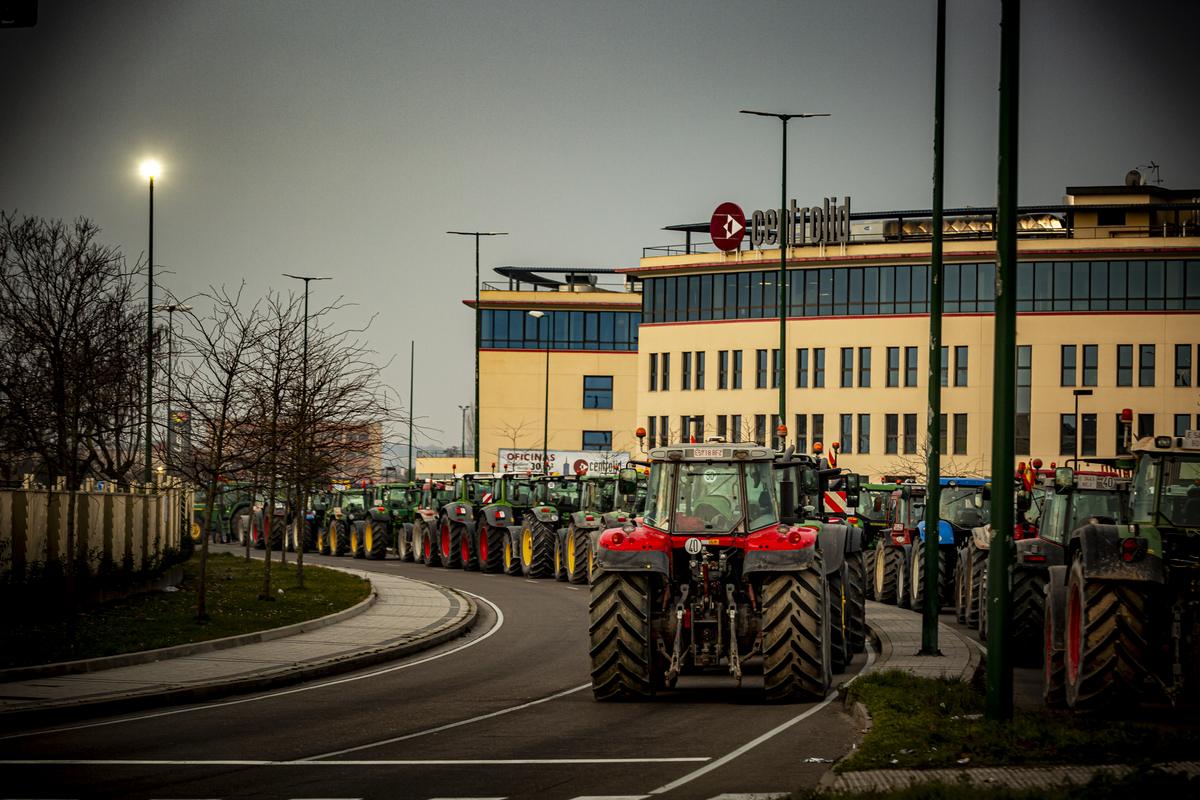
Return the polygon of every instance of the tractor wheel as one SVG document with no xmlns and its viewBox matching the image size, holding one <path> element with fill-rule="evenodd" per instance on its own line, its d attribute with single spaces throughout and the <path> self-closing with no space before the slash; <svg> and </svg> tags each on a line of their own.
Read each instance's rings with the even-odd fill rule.
<svg viewBox="0 0 1200 800">
<path fill-rule="evenodd" d="M 896 552 L 896 602 L 897 608 L 911 608 L 911 595 L 909 587 L 911 571 L 909 567 L 908 555 L 903 548 L 893 548 Z"/>
<path fill-rule="evenodd" d="M 567 559 L 567 550 L 568 546 L 567 533 L 566 529 L 559 529 L 555 534 L 555 541 L 554 576 L 557 581 L 562 582 L 566 582 L 568 578 Z"/>
<path fill-rule="evenodd" d="M 607 573 L 592 586 L 589 605 L 589 629 L 592 685 L 595 699 L 603 701 L 652 699 L 654 695 L 655 656 L 651 636 L 651 612 L 656 578 L 650 573 Z"/>
<path fill-rule="evenodd" d="M 965 548 L 957 551 L 957 564 L 955 572 L 955 611 L 956 621 L 960 624 L 965 624 L 966 620 L 967 600 L 967 582 L 966 552 Z"/>
<path fill-rule="evenodd" d="M 285 544 L 285 549 L 289 552 L 296 553 L 298 539 L 299 539 L 301 528 L 301 521 L 295 520 L 286 527 Z"/>
<path fill-rule="evenodd" d="M 331 541 L 334 535 L 333 527 L 332 526 L 319 526 L 318 530 L 317 553 L 328 556 L 332 553 Z"/>
<path fill-rule="evenodd" d="M 902 549 L 889 545 L 881 545 L 876 554 L 874 577 L 874 596 L 877 601 L 888 604 L 897 604 L 897 576 Z"/>
<path fill-rule="evenodd" d="M 864 584 L 864 598 L 872 601 L 876 599 L 875 592 L 875 568 L 877 552 L 875 547 L 873 546 L 862 551 L 863 562 L 865 575 Z"/>
<path fill-rule="evenodd" d="M 277 552 L 283 550 L 286 531 L 286 521 L 271 516 L 264 518 L 264 537 L 269 544 L 269 550 Z"/>
<path fill-rule="evenodd" d="M 193 524 L 191 528 L 191 536 L 195 544 L 200 544 L 204 537 L 205 528 L 204 521 L 204 517 L 202 512 L 195 512 L 193 516 Z"/>
<path fill-rule="evenodd" d="M 853 656 L 848 636 L 850 610 L 848 606 L 848 564 L 844 562 L 836 572 L 827 575 L 827 594 L 830 637 L 830 670 L 837 675 L 845 672 L 847 665 Z"/>
<path fill-rule="evenodd" d="M 440 566 L 441 562 L 440 547 L 437 541 L 437 532 L 436 527 L 431 525 L 426 521 L 422 527 L 421 543 L 422 561 L 427 567 L 435 567 Z"/>
<path fill-rule="evenodd" d="M 980 584 L 980 605 L 978 639 L 986 645 L 987 643 L 987 629 L 989 602 L 988 603 L 989 580 L 989 573 L 985 567 Z"/>
<path fill-rule="evenodd" d="M 1042 667 L 1042 639 L 1045 627 L 1047 580 L 1046 571 L 1025 569 L 1015 565 L 1013 575 L 1012 600 L 1013 616 L 1013 661 L 1016 666 Z"/>
<path fill-rule="evenodd" d="M 320 524 L 317 519 L 304 519 L 304 531 L 303 548 L 305 553 L 311 553 L 317 550 L 320 534 L 319 528 Z"/>
<path fill-rule="evenodd" d="M 1061 579 L 1056 581 L 1052 574 L 1048 581 L 1048 592 L 1044 618 L 1043 645 L 1043 699 L 1047 707 L 1059 709 L 1066 707 L 1066 675 L 1065 652 L 1063 645 L 1065 641 L 1065 603 L 1067 588 L 1061 584 Z M 1061 632 L 1057 642 L 1054 635 L 1056 629 Z"/>
<path fill-rule="evenodd" d="M 460 544 L 461 568 L 465 571 L 479 571 L 478 551 L 477 546 L 473 539 L 470 529 L 464 523 L 452 523 L 452 527 L 457 528 L 457 537 Z"/>
<path fill-rule="evenodd" d="M 513 534 L 511 530 L 506 529 L 502 534 L 503 566 L 504 573 L 511 576 L 519 576 L 523 574 L 519 543 L 515 542 L 513 538 Z"/>
<path fill-rule="evenodd" d="M 580 585 L 588 583 L 590 579 L 589 561 L 590 551 L 590 537 L 588 532 L 577 530 L 572 527 L 568 533 L 566 546 L 567 580 L 572 584 Z"/>
<path fill-rule="evenodd" d="M 250 540 L 253 547 L 258 550 L 265 549 L 265 538 L 263 534 L 263 525 L 262 518 L 256 514 L 253 518 L 250 525 Z"/>
<path fill-rule="evenodd" d="M 1149 604 L 1144 585 L 1112 580 L 1085 579 L 1082 568 L 1082 558 L 1076 558 L 1069 568 L 1065 646 L 1067 704 L 1076 712 L 1089 712 L 1113 705 L 1135 705 L 1140 701 L 1146 661 L 1148 654 Z"/>
<path fill-rule="evenodd" d="M 229 532 L 239 546 L 247 546 L 250 529 L 251 513 L 249 508 L 244 507 L 230 517 L 229 524 Z"/>
<path fill-rule="evenodd" d="M 366 521 L 353 521 L 348 524 L 348 529 L 350 540 L 350 551 L 355 559 L 362 559 L 366 557 L 365 540 L 365 535 Z"/>
<path fill-rule="evenodd" d="M 924 598 L 926 585 L 924 575 L 926 563 L 924 552 L 924 542 L 920 540 L 914 543 L 910 584 L 911 588 L 911 606 L 914 610 L 922 611 L 924 607 Z M 938 546 L 938 609 L 948 603 L 952 590 L 952 583 L 949 578 L 949 570 L 948 555 L 946 549 Z"/>
<path fill-rule="evenodd" d="M 339 557 L 344 556 L 351 552 L 351 534 L 352 524 L 345 520 L 335 520 L 331 527 L 331 543 L 334 549 L 332 554 Z"/>
<path fill-rule="evenodd" d="M 520 541 L 520 559 L 522 574 L 527 578 L 549 578 L 555 575 L 555 552 L 556 535 L 554 531 L 530 515 L 522 529 Z"/>
<path fill-rule="evenodd" d="M 848 635 L 851 653 L 860 653 L 865 651 L 865 596 L 866 574 L 863 551 L 846 555 L 846 562 L 849 568 L 846 587 L 847 597 Z"/>
<path fill-rule="evenodd" d="M 767 699 L 776 702 L 813 702 L 823 700 L 829 687 L 830 625 L 827 602 L 824 596 L 826 583 L 819 560 L 812 566 L 797 573 L 770 573 L 762 584 L 762 643 L 764 686 Z M 597 580 L 606 580 L 607 574 Z"/>
<path fill-rule="evenodd" d="M 385 560 L 388 553 L 388 523 L 370 518 L 366 523 L 364 537 L 364 547 L 366 558 L 373 560 Z"/>
<path fill-rule="evenodd" d="M 457 569 L 462 568 L 460 531 L 456 526 L 452 525 L 447 517 L 443 517 L 439 522 L 438 551 L 441 558 L 441 566 L 450 569 Z"/>
<path fill-rule="evenodd" d="M 967 547 L 966 565 L 967 571 L 963 578 L 966 585 L 966 614 L 965 623 L 968 628 L 978 628 L 979 622 L 982 577 L 987 567 L 988 551 L 977 548 L 973 541 Z"/>
<path fill-rule="evenodd" d="M 413 538 L 415 526 L 400 522 L 396 522 L 396 543 L 395 550 L 398 557 L 401 562 L 410 562 L 414 560 L 413 543 Z"/>
<path fill-rule="evenodd" d="M 504 537 L 507 532 L 502 528 L 493 528 L 485 525 L 480 529 L 479 538 L 479 562 L 481 571 L 490 574 L 499 574 L 505 571 L 505 556 Z"/>
</svg>

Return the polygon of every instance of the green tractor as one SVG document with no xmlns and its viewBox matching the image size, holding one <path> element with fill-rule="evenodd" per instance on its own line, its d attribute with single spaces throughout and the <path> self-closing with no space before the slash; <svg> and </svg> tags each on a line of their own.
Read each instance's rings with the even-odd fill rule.
<svg viewBox="0 0 1200 800">
<path fill-rule="evenodd" d="M 1046 692 L 1049 697 L 1054 683 L 1062 683 L 1067 706 L 1079 713 L 1110 707 L 1137 706 L 1149 685 L 1157 685 L 1172 704 L 1200 698 L 1200 649 L 1195 631 L 1200 629 L 1200 431 L 1187 431 L 1184 436 L 1142 437 L 1129 447 L 1131 458 L 1116 460 L 1117 469 L 1134 469 L 1125 523 L 1095 519 L 1071 532 L 1065 546 L 1065 565 L 1049 568 L 1045 656 Z M 1064 466 L 1055 473 L 1055 492 L 1072 490 L 1075 471 Z M 1131 410 L 1121 412 L 1127 426 L 1132 420 Z"/>
<path fill-rule="evenodd" d="M 454 481 L 454 494 L 451 500 L 441 507 L 437 529 L 440 533 L 437 544 L 440 565 L 445 568 L 471 570 L 479 570 L 477 531 L 477 521 L 483 508 L 491 503 L 496 476 L 492 473 L 466 473 L 456 477 Z"/>
<path fill-rule="evenodd" d="M 524 515 L 520 535 L 520 550 L 519 555 L 522 573 L 527 578 L 558 578 L 562 571 L 563 542 L 567 530 L 563 523 L 569 521 L 569 514 L 579 509 L 579 500 L 582 487 L 579 476 L 536 476 L 533 480 L 534 502 Z"/>
<path fill-rule="evenodd" d="M 896 486 L 892 484 L 863 484 L 860 489 L 860 501 L 853 511 L 854 520 L 863 531 L 863 547 L 864 567 L 867 577 L 865 588 L 865 596 L 867 600 L 876 600 L 874 579 L 876 555 L 875 549 L 877 541 L 888 532 L 890 526 L 887 519 L 888 502 Z"/>
<path fill-rule="evenodd" d="M 253 507 L 250 484 L 245 482 L 232 482 L 220 481 L 211 517 L 206 524 L 204 517 L 207 492 L 202 489 L 195 494 L 192 534 L 195 543 L 199 544 L 202 536 L 208 532 L 216 533 L 221 542 L 231 542 L 241 539 L 249 529 L 249 524 L 253 511 Z"/>
<path fill-rule="evenodd" d="M 414 561 L 431 567 L 440 565 L 440 548 L 437 541 L 439 530 L 440 509 L 456 496 L 453 480 L 430 479 L 421 484 L 419 497 L 413 510 L 414 519 L 410 542 Z"/>
<path fill-rule="evenodd" d="M 421 483 L 385 483 L 378 488 L 378 504 L 372 517 L 388 515 L 392 548 L 401 561 L 414 561 L 412 539 L 416 510 L 420 503 Z M 379 507 L 385 508 L 385 512 L 378 512 Z"/>
<path fill-rule="evenodd" d="M 504 473 L 496 479 L 490 499 L 480 512 L 474 542 L 480 570 L 487 573 L 522 574 L 519 547 L 521 532 L 520 523 L 526 513 L 534 504 L 534 492 L 533 479 L 526 474 Z"/>
<path fill-rule="evenodd" d="M 369 490 L 361 485 L 359 488 L 347 488 L 335 489 L 332 493 L 329 510 L 325 516 L 325 527 L 318 544 L 321 555 L 343 556 L 349 554 L 356 558 L 366 558 L 365 539 L 366 520 L 370 517 L 368 512 Z"/>
</svg>

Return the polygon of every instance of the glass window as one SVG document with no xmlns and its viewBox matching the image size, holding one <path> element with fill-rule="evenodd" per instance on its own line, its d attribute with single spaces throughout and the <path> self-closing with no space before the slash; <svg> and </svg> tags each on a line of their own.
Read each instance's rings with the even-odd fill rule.
<svg viewBox="0 0 1200 800">
<path fill-rule="evenodd" d="M 1054 300 L 1053 309 L 1063 311 L 1071 310 L 1071 288 L 1072 262 L 1055 262 L 1053 266 L 1054 270 Z"/>
<path fill-rule="evenodd" d="M 766 442 L 766 415 L 755 415 L 754 441 L 761 446 L 765 446 Z"/>
<path fill-rule="evenodd" d="M 1113 310 L 1122 310 L 1126 309 L 1127 285 L 1127 262 L 1109 262 L 1108 275 L 1108 309 Z"/>
<path fill-rule="evenodd" d="M 1174 417 L 1174 431 L 1173 435 L 1179 437 L 1184 436 L 1190 428 L 1190 414 L 1176 414 Z"/>
<path fill-rule="evenodd" d="M 657 446 L 657 418 L 654 416 L 649 416 L 648 419 L 647 431 L 648 437 L 648 444 L 651 449 L 655 448 Z"/>
<path fill-rule="evenodd" d="M 917 454 L 917 414 L 904 414 L 904 454 Z"/>
<path fill-rule="evenodd" d="M 808 356 L 809 352 L 807 348 L 801 348 L 796 350 L 796 384 L 797 388 L 807 388 L 808 384 Z"/>
<path fill-rule="evenodd" d="M 939 454 L 946 454 L 948 451 L 948 415 L 944 413 L 939 415 Z"/>
<path fill-rule="evenodd" d="M 963 455 L 967 453 L 967 414 L 954 414 L 954 454 L 959 455 Z"/>
<path fill-rule="evenodd" d="M 834 270 L 834 296 L 833 315 L 845 316 L 847 312 L 848 274 L 848 270 L 844 268 Z"/>
<path fill-rule="evenodd" d="M 729 351 L 719 351 L 718 356 L 718 389 L 728 389 Z"/>
<path fill-rule="evenodd" d="M 1165 307 L 1163 300 L 1165 292 L 1164 261 L 1147 261 L 1146 266 L 1146 310 L 1159 310 Z"/>
<path fill-rule="evenodd" d="M 1086 413 L 1081 415 L 1082 430 L 1081 431 L 1081 448 L 1080 452 L 1082 456 L 1093 456 L 1097 455 L 1097 415 L 1094 413 Z"/>
<path fill-rule="evenodd" d="M 743 351 L 736 349 L 733 353 L 733 389 L 742 389 L 742 383 Z"/>
<path fill-rule="evenodd" d="M 756 350 L 756 388 L 761 389 L 767 388 L 767 351 L 763 349 Z"/>
<path fill-rule="evenodd" d="M 1155 435 L 1154 421 L 1154 414 L 1137 414 L 1137 439 L 1152 437 Z"/>
<path fill-rule="evenodd" d="M 727 416 L 722 414 L 717 416 L 716 431 L 717 436 L 728 441 L 728 420 Z"/>
<path fill-rule="evenodd" d="M 871 347 L 859 348 L 859 387 L 871 387 Z"/>
<path fill-rule="evenodd" d="M 749 298 L 750 312 L 750 317 L 755 318 L 761 318 L 763 315 L 763 283 L 762 279 L 763 273 L 757 271 L 750 274 L 749 280 L 750 300 Z"/>
<path fill-rule="evenodd" d="M 1117 386 L 1133 386 L 1133 345 L 1117 345 Z"/>
<path fill-rule="evenodd" d="M 899 386 L 900 358 L 898 347 L 887 347 L 887 372 L 886 387 L 895 387 Z"/>
<path fill-rule="evenodd" d="M 929 313 L 928 298 L 928 275 L 929 267 L 925 265 L 912 266 L 912 313 L 923 314 Z"/>
<path fill-rule="evenodd" d="M 854 367 L 854 352 L 853 348 L 841 348 L 841 380 L 840 385 L 842 388 L 853 387 Z"/>
<path fill-rule="evenodd" d="M 611 409 L 613 400 L 613 378 L 609 376 L 584 376 L 583 408 L 602 409 Z"/>
<path fill-rule="evenodd" d="M 1034 264 L 1026 262 L 1017 264 L 1017 312 L 1033 311 L 1033 276 Z"/>
<path fill-rule="evenodd" d="M 1034 279 L 1034 311 L 1048 311 L 1053 310 L 1053 264 L 1049 262 L 1037 262 L 1035 266 Z"/>
<path fill-rule="evenodd" d="M 1155 386 L 1155 345 L 1140 345 L 1139 350 L 1139 386 Z"/>
<path fill-rule="evenodd" d="M 1127 289 L 1126 294 L 1128 298 L 1127 304 L 1129 310 L 1146 310 L 1146 265 L 1144 261 L 1129 261 L 1127 265 Z"/>
<path fill-rule="evenodd" d="M 692 352 L 683 352 L 681 360 L 681 390 L 691 390 L 692 366 Z"/>
<path fill-rule="evenodd" d="M 840 414 L 840 433 L 839 444 L 842 454 L 853 454 L 853 414 Z"/>
<path fill-rule="evenodd" d="M 582 440 L 582 449 L 586 451 L 611 451 L 612 447 L 612 436 L 611 431 L 583 431 Z"/>
<path fill-rule="evenodd" d="M 772 388 L 779 388 L 782 377 L 782 365 L 780 359 L 780 350 L 776 348 L 772 350 Z"/>
<path fill-rule="evenodd" d="M 1019 345 L 1017 349 L 1015 437 L 1015 455 L 1030 455 L 1030 417 L 1031 383 L 1031 345 Z"/>
<path fill-rule="evenodd" d="M 1089 306 L 1090 262 L 1084 261 L 1073 262 L 1072 269 L 1072 310 L 1088 310 Z"/>
<path fill-rule="evenodd" d="M 863 269 L 864 307 L 864 313 L 868 315 L 879 314 L 878 298 L 879 282 L 878 267 L 869 267 Z"/>
<path fill-rule="evenodd" d="M 959 312 L 973 312 L 977 311 L 976 302 L 977 289 L 976 284 L 977 264 L 962 264 L 960 268 L 960 283 L 959 287 L 960 299 Z"/>
<path fill-rule="evenodd" d="M 1074 414 L 1060 414 L 1060 455 L 1074 455 L 1076 451 L 1076 419 Z"/>
<path fill-rule="evenodd" d="M 968 386 L 968 346 L 955 346 L 955 386 Z"/>
<path fill-rule="evenodd" d="M 825 348 L 813 348 L 814 369 L 813 374 L 813 388 L 824 388 L 825 384 Z"/>
<path fill-rule="evenodd" d="M 945 313 L 957 313 L 959 309 L 959 290 L 960 264 L 943 264 L 943 309 Z"/>
<path fill-rule="evenodd" d="M 699 351 L 695 353 L 695 390 L 701 390 L 705 389 L 705 351 Z"/>
<path fill-rule="evenodd" d="M 870 454 L 870 414 L 858 414 L 858 454 Z"/>
<path fill-rule="evenodd" d="M 1177 387 L 1187 387 L 1191 385 L 1191 367 L 1192 349 L 1191 344 L 1175 346 L 1175 380 L 1174 385 Z"/>
<path fill-rule="evenodd" d="M 941 366 L 940 385 L 944 387 L 948 387 L 949 359 L 949 346 L 941 346 Z"/>
<path fill-rule="evenodd" d="M 664 415 L 659 417 L 660 446 L 666 446 L 670 444 L 669 427 L 668 417 Z"/>
<path fill-rule="evenodd" d="M 732 441 L 735 443 L 741 443 L 743 440 L 743 435 L 741 415 L 731 415 L 731 423 Z"/>
<path fill-rule="evenodd" d="M 658 354 L 652 353 L 649 356 L 649 391 L 657 391 L 658 377 Z"/>
<path fill-rule="evenodd" d="M 774 480 L 771 464 L 759 462 L 745 464 L 747 513 L 749 517 L 748 530 L 753 531 L 777 525 L 779 521 L 775 503 Z M 717 493 L 718 498 L 726 495 Z"/>
<path fill-rule="evenodd" d="M 737 318 L 742 319 L 750 318 L 750 290 L 751 274 L 747 272 L 737 273 Z M 727 293 L 727 302 L 728 304 L 729 298 Z"/>
<path fill-rule="evenodd" d="M 1082 386 L 1097 386 L 1098 372 L 1098 345 L 1083 345 L 1083 361 Z"/>
<path fill-rule="evenodd" d="M 863 305 L 862 300 L 863 296 L 862 273 L 862 269 L 858 268 L 852 268 L 846 270 L 849 274 L 848 314 L 852 316 L 861 315 L 863 312 Z"/>
<path fill-rule="evenodd" d="M 813 445 L 819 442 L 824 444 L 823 427 L 824 414 L 812 414 L 812 435 Z"/>
<path fill-rule="evenodd" d="M 771 440 L 771 446 L 774 451 L 782 451 L 786 446 L 786 439 L 782 439 L 779 435 L 778 429 L 780 425 L 778 414 L 772 414 L 771 419 L 769 435 Z"/>
<path fill-rule="evenodd" d="M 667 530 L 671 505 L 671 499 L 670 495 L 672 480 L 677 466 L 676 462 L 656 462 L 651 468 L 647 486 L 645 506 L 643 514 L 643 520 L 646 525 L 662 530 Z"/>
<path fill-rule="evenodd" d="M 898 414 L 885 414 L 885 454 L 898 454 Z"/>
<path fill-rule="evenodd" d="M 1091 298 L 1089 308 L 1093 310 L 1105 310 L 1109 307 L 1107 303 L 1108 275 L 1108 262 L 1091 262 L 1090 279 L 1091 285 L 1090 292 Z"/>
<path fill-rule="evenodd" d="M 670 353 L 662 353 L 661 356 L 662 380 L 662 391 L 669 391 L 670 387 Z"/>
<path fill-rule="evenodd" d="M 1077 351 L 1075 345 L 1063 345 L 1061 348 L 1061 359 L 1060 382 L 1060 386 L 1076 386 L 1076 355 Z"/>
<path fill-rule="evenodd" d="M 833 304 L 832 305 L 833 293 L 833 269 L 826 268 L 820 270 L 820 285 L 819 306 L 818 313 L 822 316 L 827 316 L 832 314 Z"/>
<path fill-rule="evenodd" d="M 918 347 L 905 347 L 905 387 L 914 387 L 918 385 L 917 351 Z"/>
<path fill-rule="evenodd" d="M 796 453 L 807 453 L 808 449 L 808 438 L 807 415 L 801 414 L 797 414 L 795 418 L 796 430 L 795 429 Z"/>
</svg>

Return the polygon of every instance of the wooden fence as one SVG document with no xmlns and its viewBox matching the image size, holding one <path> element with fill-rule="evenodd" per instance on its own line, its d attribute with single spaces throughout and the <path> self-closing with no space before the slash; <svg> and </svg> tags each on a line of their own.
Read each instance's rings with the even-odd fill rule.
<svg viewBox="0 0 1200 800">
<path fill-rule="evenodd" d="M 183 536 L 190 536 L 194 489 L 172 477 L 160 483 L 117 486 L 110 482 L 87 481 L 76 497 L 76 564 L 81 566 L 86 562 L 94 570 L 107 560 L 119 567 L 129 564 L 136 573 L 153 564 L 166 548 L 179 548 Z M 69 493 L 62 483 L 53 488 L 37 487 L 27 478 L 24 488 L 0 490 L 0 578 L 15 570 L 19 575 L 40 562 L 63 562 L 66 548 Z"/>
</svg>

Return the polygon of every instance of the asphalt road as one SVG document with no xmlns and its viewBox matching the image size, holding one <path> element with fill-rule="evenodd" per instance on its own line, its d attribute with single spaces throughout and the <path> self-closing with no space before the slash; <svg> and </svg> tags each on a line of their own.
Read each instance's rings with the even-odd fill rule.
<svg viewBox="0 0 1200 800">
<path fill-rule="evenodd" d="M 770 705 L 763 701 L 761 671 L 753 662 L 740 690 L 725 676 L 682 677 L 676 689 L 649 703 L 598 704 L 591 697 L 587 640 L 588 587 L 403 564 L 393 559 L 383 562 L 354 561 L 352 566 L 426 580 L 475 594 L 484 612 L 470 635 L 401 661 L 284 690 L 26 732 L 0 738 L 0 760 L 4 760 L 0 796 L 73 798 L 479 798 L 532 797 L 553 799 L 651 797 L 712 799 L 723 794 L 781 794 L 816 785 L 832 761 L 847 753 L 861 734 L 839 703 Z M 867 662 L 860 654 L 837 682 L 847 680 Z M 312 562 L 352 563 L 345 559 L 309 557 Z"/>
</svg>

